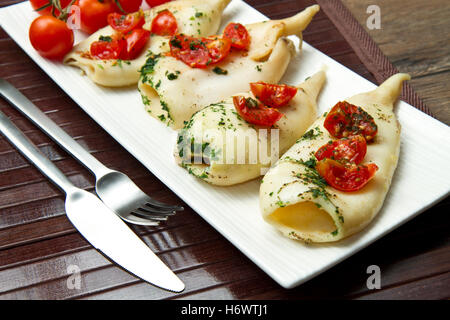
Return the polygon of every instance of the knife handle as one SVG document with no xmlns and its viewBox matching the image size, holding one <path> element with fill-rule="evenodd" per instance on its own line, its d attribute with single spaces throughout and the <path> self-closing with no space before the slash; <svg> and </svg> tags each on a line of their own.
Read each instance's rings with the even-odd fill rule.
<svg viewBox="0 0 450 320">
<path fill-rule="evenodd" d="M 0 130 L 11 143 L 31 162 L 44 174 L 67 194 L 74 186 L 68 178 L 47 158 L 39 150 L 0 110 Z"/>
<path fill-rule="evenodd" d="M 81 146 L 77 142 L 46 115 L 18 90 L 8 82 L 5 80 L 0 78 L 0 93 L 8 102 L 14 106 L 62 147 L 76 158 L 92 172 L 98 177 L 112 170 L 105 166 Z"/>
</svg>

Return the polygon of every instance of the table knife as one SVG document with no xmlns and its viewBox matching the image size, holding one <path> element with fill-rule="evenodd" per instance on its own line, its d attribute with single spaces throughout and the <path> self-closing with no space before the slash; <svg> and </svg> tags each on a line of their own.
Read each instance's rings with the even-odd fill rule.
<svg viewBox="0 0 450 320">
<path fill-rule="evenodd" d="M 66 213 L 70 221 L 87 241 L 107 257 L 129 272 L 147 282 L 164 289 L 176 292 L 184 291 L 185 285 L 150 249 L 128 226 L 97 197 L 91 193 L 74 186 L 68 178 L 48 159 L 28 139 L 0 110 L 0 130 L 11 143 L 31 162 L 54 183 L 63 190 L 66 196 L 65 203 Z"/>
</svg>

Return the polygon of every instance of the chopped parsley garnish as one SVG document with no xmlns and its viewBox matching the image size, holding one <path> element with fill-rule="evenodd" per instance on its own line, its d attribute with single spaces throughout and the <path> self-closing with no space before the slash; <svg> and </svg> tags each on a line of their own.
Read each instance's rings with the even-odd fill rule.
<svg viewBox="0 0 450 320">
<path fill-rule="evenodd" d="M 181 49 L 182 49 L 181 41 L 174 37 L 174 39 L 173 37 L 170 41 L 170 44 L 174 47 Z"/>
<path fill-rule="evenodd" d="M 150 101 L 148 97 L 146 95 L 142 94 L 141 95 L 142 101 L 144 105 L 150 105 Z"/>
<path fill-rule="evenodd" d="M 217 67 L 214 67 L 212 71 L 216 73 L 216 74 L 223 75 L 227 75 L 228 73 L 228 71 L 216 66 Z"/>
<path fill-rule="evenodd" d="M 304 134 L 297 142 L 299 142 L 303 140 L 311 140 L 315 139 L 321 135 L 322 135 L 322 132 L 319 127 L 314 127 L 316 128 L 311 129 Z"/>
<path fill-rule="evenodd" d="M 112 40 L 113 39 L 109 36 L 102 36 L 102 35 L 99 37 L 99 41 L 111 42 Z"/>
<path fill-rule="evenodd" d="M 282 201 L 280 200 L 275 203 L 275 204 L 279 206 L 280 207 L 284 207 L 287 205 Z"/>
<path fill-rule="evenodd" d="M 246 105 L 247 107 L 252 108 L 257 108 L 258 106 L 258 102 L 254 99 L 250 97 L 249 97 L 245 99 Z"/>
<path fill-rule="evenodd" d="M 147 56 L 149 56 L 148 57 L 145 63 L 141 68 L 139 71 L 141 74 L 142 80 L 144 83 L 148 81 L 148 75 L 152 74 L 154 72 L 154 68 L 158 61 L 158 59 L 162 57 L 161 54 L 154 54 L 150 51 Z"/>
<path fill-rule="evenodd" d="M 131 63 L 130 61 L 126 60 L 117 59 L 113 65 L 111 66 L 118 66 L 122 68 L 123 65 L 121 64 L 124 63 L 128 65 L 132 64 Z"/>
<path fill-rule="evenodd" d="M 166 75 L 169 80 L 174 80 L 178 78 L 178 74 L 174 73 L 169 73 Z"/>
</svg>

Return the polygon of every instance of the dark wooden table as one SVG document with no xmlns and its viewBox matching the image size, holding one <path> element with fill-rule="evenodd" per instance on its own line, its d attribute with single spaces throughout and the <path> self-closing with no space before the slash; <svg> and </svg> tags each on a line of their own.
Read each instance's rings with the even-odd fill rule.
<svg viewBox="0 0 450 320">
<path fill-rule="evenodd" d="M 5 78 L 18 88 L 55 121 L 106 165 L 127 173 L 146 192 L 163 201 L 185 205 L 186 210 L 170 219 L 168 223 L 158 228 L 132 227 L 141 237 L 179 276 L 186 284 L 186 290 L 180 294 L 170 293 L 144 283 L 111 263 L 89 245 L 72 226 L 64 214 L 64 199 L 62 193 L 48 181 L 15 150 L 4 138 L 0 136 L 0 299 L 260 299 L 307 299 L 322 298 L 379 299 L 448 299 L 450 295 L 450 244 L 448 231 L 450 202 L 446 199 L 370 246 L 323 274 L 292 290 L 283 289 L 256 266 L 170 191 L 77 106 L 8 36 L 4 31 L 0 29 L 0 77 Z M 307 42 L 375 83 L 380 75 L 367 67 L 323 11 L 315 18 L 303 37 Z M 92 191 L 94 179 L 84 168 L 60 149 L 19 113 L 0 100 L 0 107 L 76 185 Z M 281 18 L 294 14 L 313 2 L 312 0 L 249 0 L 247 2 L 271 18 Z M 381 268 L 381 290 L 367 289 L 367 267 L 375 264 Z M 81 273 L 80 289 L 70 289 L 67 284 L 70 273 L 67 267 L 76 265 Z M 0 7 L 12 4 L 20 0 L 0 0 Z M 441 50 L 437 43 L 435 50 Z"/>
</svg>

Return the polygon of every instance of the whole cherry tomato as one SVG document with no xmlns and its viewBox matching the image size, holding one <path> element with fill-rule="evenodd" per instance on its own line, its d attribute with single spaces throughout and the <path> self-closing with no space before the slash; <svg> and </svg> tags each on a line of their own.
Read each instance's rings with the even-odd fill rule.
<svg viewBox="0 0 450 320">
<path fill-rule="evenodd" d="M 54 59 L 60 59 L 72 49 L 74 40 L 73 31 L 68 27 L 66 23 L 50 15 L 42 15 L 35 19 L 30 26 L 29 31 L 29 38 L 32 45 L 39 54 L 47 58 Z"/>
<path fill-rule="evenodd" d="M 154 7 L 165 3 L 167 2 L 169 2 L 172 0 L 145 0 L 145 1 L 150 7 Z"/>
<path fill-rule="evenodd" d="M 156 17 L 152 20 L 151 28 L 151 32 L 162 36 L 171 36 L 175 34 L 176 34 L 178 28 L 176 19 L 173 15 L 169 10 L 164 10 L 160 12 L 159 12 Z"/>
<path fill-rule="evenodd" d="M 33 9 L 36 10 L 45 6 L 48 5 L 48 6 L 38 11 L 37 12 L 42 15 L 52 15 L 52 12 L 54 8 L 54 13 L 57 17 L 60 13 L 58 9 L 52 5 L 52 0 L 30 0 L 30 3 Z M 63 9 L 67 7 L 70 4 L 71 0 L 60 0 L 60 4 Z"/>
<path fill-rule="evenodd" d="M 105 26 L 108 24 L 107 18 L 109 14 L 117 11 L 116 6 L 113 0 L 79 0 L 78 5 L 80 9 L 81 29 L 88 33 L 92 33 Z"/>
<path fill-rule="evenodd" d="M 142 3 L 142 0 L 115 0 L 114 2 L 116 7 L 115 11 L 122 14 L 127 13 L 132 13 L 138 11 Z"/>
</svg>

